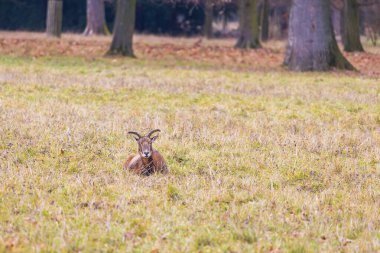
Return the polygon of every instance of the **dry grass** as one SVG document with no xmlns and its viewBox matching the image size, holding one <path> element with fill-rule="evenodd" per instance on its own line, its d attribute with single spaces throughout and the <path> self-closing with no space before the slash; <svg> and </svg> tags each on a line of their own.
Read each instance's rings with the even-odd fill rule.
<svg viewBox="0 0 380 253">
<path fill-rule="evenodd" d="M 33 57 L 17 53 L 0 57 L 0 219 L 0 251 L 30 252 L 95 252 L 131 251 L 143 252 L 378 252 L 380 248 L 380 80 L 374 75 L 337 73 L 289 73 L 276 67 L 274 71 L 254 71 L 243 63 L 232 68 L 222 62 L 214 64 L 208 58 L 191 61 L 169 56 L 162 59 L 143 54 L 136 60 L 82 57 L 77 55 Z M 144 131 L 157 127 L 164 131 L 155 146 L 166 158 L 171 171 L 169 176 L 140 177 L 122 170 L 121 166 L 128 153 L 136 150 L 136 144 L 125 135 L 127 129 Z M 109 38 L 78 39 L 82 43 L 95 40 L 102 43 Z M 277 54 L 276 44 L 269 51 Z M 159 43 L 156 37 L 149 47 Z M 176 44 L 172 38 L 164 42 Z M 2 39 L 7 41 L 17 34 Z M 43 41 L 40 35 L 32 35 Z"/>
<path fill-rule="evenodd" d="M 284 55 L 285 42 L 281 41 L 266 43 L 262 49 L 246 51 L 232 48 L 236 39 L 210 40 L 205 40 L 201 38 L 175 38 L 160 36 L 136 35 L 134 41 L 135 52 L 138 58 L 148 60 L 161 61 L 165 60 L 170 61 L 175 64 L 179 62 L 189 64 L 196 64 L 204 66 L 213 66 L 224 67 L 231 69 L 249 71 L 281 71 Z M 84 37 L 80 35 L 70 34 L 64 34 L 60 40 L 52 38 L 46 38 L 45 34 L 37 33 L 22 33 L 0 32 L 0 54 L 19 56 L 46 57 L 47 56 L 78 56 L 89 60 L 96 59 L 103 56 L 107 51 L 110 45 L 111 37 Z M 380 53 L 379 47 L 370 47 L 367 40 L 365 46 L 367 53 L 355 53 L 345 54 L 352 64 L 365 76 L 380 77 L 380 57 L 377 57 Z"/>
</svg>

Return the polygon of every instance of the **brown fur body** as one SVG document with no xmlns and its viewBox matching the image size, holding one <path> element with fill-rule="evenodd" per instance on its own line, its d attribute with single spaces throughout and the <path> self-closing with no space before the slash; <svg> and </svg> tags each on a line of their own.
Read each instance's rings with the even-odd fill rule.
<svg viewBox="0 0 380 253">
<path fill-rule="evenodd" d="M 130 170 L 137 174 L 144 175 L 149 175 L 155 173 L 161 173 L 165 174 L 168 173 L 168 168 L 164 159 L 160 153 L 156 150 L 153 150 L 152 156 L 148 158 L 144 158 L 139 154 L 129 155 L 127 159 L 124 164 L 124 169 Z"/>
</svg>

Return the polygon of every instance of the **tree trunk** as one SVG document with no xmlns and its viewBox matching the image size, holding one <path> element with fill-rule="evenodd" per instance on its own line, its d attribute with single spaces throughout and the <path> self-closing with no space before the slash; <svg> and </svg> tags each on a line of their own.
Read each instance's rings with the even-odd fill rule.
<svg viewBox="0 0 380 253">
<path fill-rule="evenodd" d="M 228 19 L 226 12 L 224 12 L 223 15 L 223 25 L 222 23 L 223 34 L 226 34 L 227 33 Z"/>
<path fill-rule="evenodd" d="M 267 41 L 269 38 L 269 0 L 263 0 L 263 4 L 261 10 L 261 23 L 260 21 L 261 29 L 261 41 Z"/>
<path fill-rule="evenodd" d="M 344 29 L 343 38 L 344 46 L 344 50 L 348 52 L 360 51 L 364 51 L 363 47 L 360 41 L 359 17 L 359 8 L 358 4 L 356 0 L 345 0 L 344 3 Z"/>
<path fill-rule="evenodd" d="M 237 48 L 257 48 L 261 47 L 259 40 L 259 32 L 257 14 L 256 0 L 241 0 L 239 8 L 239 16 L 240 14 L 239 20 L 240 34 L 237 42 L 235 46 Z"/>
<path fill-rule="evenodd" d="M 47 19 L 46 32 L 48 36 L 60 37 L 61 36 L 62 26 L 62 20 L 63 4 L 62 0 L 49 0 L 48 2 Z"/>
<path fill-rule="evenodd" d="M 87 36 L 88 35 L 94 35 L 92 34 L 100 35 L 104 35 L 109 34 L 109 33 L 105 20 L 105 13 L 104 0 L 87 0 L 87 24 L 85 30 L 83 34 Z"/>
<path fill-rule="evenodd" d="M 116 15 L 113 34 L 113 38 L 110 49 L 108 54 L 113 55 L 120 55 L 134 57 L 133 48 L 133 36 L 135 24 L 135 20 L 136 0 L 117 0 L 117 6 Z"/>
<path fill-rule="evenodd" d="M 288 47 L 286 52 L 284 64 L 288 66 L 290 70 L 299 71 L 324 71 L 334 67 L 341 69 L 353 70 L 355 68 L 344 58 L 339 49 L 333 31 L 331 18 L 329 0 L 293 0 L 293 2 L 290 14 Z"/>
<path fill-rule="evenodd" d="M 204 13 L 205 17 L 203 29 L 203 33 L 206 38 L 212 38 L 213 34 L 212 24 L 213 22 L 213 5 L 211 0 L 205 0 L 204 5 Z"/>
<path fill-rule="evenodd" d="M 344 25 L 345 27 L 344 20 L 344 9 L 343 9 L 341 10 L 340 11 L 340 28 L 339 33 L 340 31 L 340 37 L 341 41 L 339 41 L 343 43 L 344 37 Z"/>
</svg>

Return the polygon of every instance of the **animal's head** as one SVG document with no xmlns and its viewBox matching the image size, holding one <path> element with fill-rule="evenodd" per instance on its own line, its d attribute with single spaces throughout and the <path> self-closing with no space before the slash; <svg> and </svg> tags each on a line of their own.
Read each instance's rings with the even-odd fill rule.
<svg viewBox="0 0 380 253">
<path fill-rule="evenodd" d="M 133 135 L 138 144 L 138 150 L 141 157 L 146 158 L 150 158 L 152 155 L 153 151 L 152 144 L 158 137 L 158 135 L 152 136 L 155 132 L 160 132 L 159 128 L 151 131 L 146 135 L 142 137 L 139 133 L 131 131 L 127 133 Z"/>
</svg>

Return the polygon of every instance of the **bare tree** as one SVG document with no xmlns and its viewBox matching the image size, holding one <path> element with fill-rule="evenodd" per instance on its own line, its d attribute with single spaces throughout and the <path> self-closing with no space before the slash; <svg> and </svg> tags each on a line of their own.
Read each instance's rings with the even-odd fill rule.
<svg viewBox="0 0 380 253">
<path fill-rule="evenodd" d="M 85 35 L 90 35 L 94 34 L 101 35 L 109 34 L 105 19 L 105 13 L 104 0 L 87 0 L 87 22 L 85 30 L 83 33 Z"/>
<path fill-rule="evenodd" d="M 113 39 L 108 54 L 113 55 L 117 54 L 120 55 L 134 57 L 133 48 L 133 36 L 135 24 L 136 0 L 117 0 L 117 6 L 116 15 L 113 34 Z"/>
<path fill-rule="evenodd" d="M 380 34 L 380 20 L 379 16 L 380 10 L 380 0 L 377 1 L 376 4 L 369 5 L 371 4 L 364 5 L 363 11 L 365 14 L 365 31 L 367 39 L 371 42 L 373 46 L 376 46 L 378 38 Z"/>
<path fill-rule="evenodd" d="M 63 1 L 61 0 L 49 0 L 48 3 L 47 15 L 46 28 L 46 32 L 48 36 L 59 37 L 61 36 L 62 28 L 62 19 L 63 5 Z"/>
<path fill-rule="evenodd" d="M 207 38 L 212 38 L 213 34 L 213 29 L 212 25 L 213 21 L 213 4 L 212 0 L 204 0 L 204 14 L 205 18 L 203 28 L 203 35 Z"/>
<path fill-rule="evenodd" d="M 344 28 L 343 36 L 344 50 L 348 52 L 359 51 L 364 51 L 363 47 L 360 41 L 359 15 L 359 5 L 357 0 L 344 0 L 344 21 L 343 30 Z"/>
<path fill-rule="evenodd" d="M 239 13 L 239 26 L 240 26 L 239 30 L 240 34 L 235 47 L 240 48 L 260 48 L 261 46 L 259 40 L 259 31 L 257 13 L 256 0 L 240 0 Z"/>
<path fill-rule="evenodd" d="M 341 20 L 340 25 L 341 29 L 342 41 L 344 46 L 344 50 L 348 52 L 360 51 L 364 51 L 362 44 L 360 40 L 360 23 L 359 25 L 360 17 L 359 15 L 361 7 L 369 7 L 374 6 L 380 3 L 380 0 L 331 0 L 331 3 L 335 10 L 340 11 L 341 15 Z"/>
<path fill-rule="evenodd" d="M 300 71 L 324 71 L 334 67 L 340 69 L 344 69 L 353 70 L 354 68 L 341 53 L 338 47 L 333 31 L 330 10 L 330 5 L 328 0 L 293 0 L 293 2 L 290 14 L 288 47 L 286 52 L 284 64 L 291 70 Z"/>
<path fill-rule="evenodd" d="M 262 3 L 260 15 L 260 33 L 261 41 L 267 41 L 269 38 L 269 10 L 270 6 L 269 4 L 269 0 L 263 0 Z"/>
</svg>

